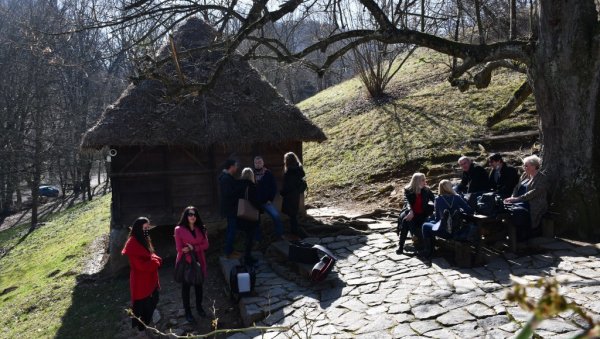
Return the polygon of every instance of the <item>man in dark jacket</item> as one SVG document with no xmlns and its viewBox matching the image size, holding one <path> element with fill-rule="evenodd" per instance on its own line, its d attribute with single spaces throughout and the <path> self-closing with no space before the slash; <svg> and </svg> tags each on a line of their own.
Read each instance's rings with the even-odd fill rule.
<svg viewBox="0 0 600 339">
<path fill-rule="evenodd" d="M 496 153 L 487 158 L 492 169 L 489 174 L 489 181 L 490 189 L 496 192 L 504 199 L 511 196 L 515 187 L 519 181 L 519 176 L 516 168 L 508 165 L 504 162 L 501 154 Z"/>
<path fill-rule="evenodd" d="M 475 163 L 469 158 L 465 156 L 459 157 L 458 163 L 463 171 L 461 182 L 456 186 L 456 192 L 464 194 L 469 193 L 467 201 L 472 208 L 476 208 L 477 198 L 482 194 L 489 191 L 488 173 L 483 167 Z"/>
<path fill-rule="evenodd" d="M 238 189 L 238 185 L 234 176 L 237 171 L 237 162 L 231 159 L 227 159 L 223 167 L 223 170 L 218 179 L 220 192 L 220 205 L 221 215 L 227 219 L 227 224 L 225 244 L 225 255 L 231 256 L 233 252 L 233 243 L 235 239 L 237 224 L 237 209 Z"/>
<path fill-rule="evenodd" d="M 261 155 L 254 157 L 254 171 L 256 183 L 258 187 L 258 198 L 263 210 L 271 217 L 275 226 L 275 232 L 278 239 L 283 238 L 283 225 L 279 213 L 273 203 L 275 197 L 277 193 L 277 184 L 274 176 L 271 171 L 264 166 L 264 160 Z M 256 233 L 256 239 L 261 241 L 262 235 L 260 227 Z"/>
<path fill-rule="evenodd" d="M 457 161 L 463 171 L 461 181 L 457 187 L 457 192 L 462 193 L 480 193 L 489 191 L 488 175 L 485 169 L 472 161 L 469 157 L 463 156 Z"/>
</svg>

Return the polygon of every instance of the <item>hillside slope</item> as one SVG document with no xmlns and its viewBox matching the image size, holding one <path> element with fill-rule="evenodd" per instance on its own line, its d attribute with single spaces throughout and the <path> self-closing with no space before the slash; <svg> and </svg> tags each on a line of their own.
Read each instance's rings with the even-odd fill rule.
<svg viewBox="0 0 600 339">
<path fill-rule="evenodd" d="M 0 258 L 0 326 L 3 338 L 45 338 L 52 337 L 67 338 L 84 337 L 88 334 L 93 334 L 97 338 L 113 338 L 117 330 L 114 325 L 122 316 L 124 307 L 128 299 L 128 280 L 122 279 L 99 282 L 89 279 L 88 273 L 93 273 L 99 268 L 90 266 L 95 256 L 102 255 L 104 251 L 104 244 L 109 228 L 110 194 L 88 203 L 79 204 L 65 211 L 52 216 L 27 236 L 27 225 L 15 226 L 8 230 L 0 232 L 0 246 L 2 254 Z"/>
<path fill-rule="evenodd" d="M 305 144 L 304 159 L 310 184 L 314 191 L 325 191 L 334 188 L 355 188 L 364 183 L 379 182 L 407 174 L 415 169 L 426 170 L 440 160 L 456 160 L 459 155 L 478 151 L 477 145 L 473 146 L 468 141 L 472 138 L 515 131 L 535 129 L 537 125 L 534 102 L 530 98 L 511 118 L 490 129 L 485 126 L 485 119 L 504 104 L 524 79 L 524 75 L 506 71 L 498 71 L 494 74 L 491 85 L 486 89 L 469 91 L 461 93 L 447 82 L 449 58 L 426 50 L 420 50 L 409 60 L 392 81 L 388 88 L 389 97 L 378 105 L 368 98 L 361 82 L 355 78 L 328 89 L 298 104 L 301 110 L 323 129 L 329 139 L 325 142 Z"/>
</svg>

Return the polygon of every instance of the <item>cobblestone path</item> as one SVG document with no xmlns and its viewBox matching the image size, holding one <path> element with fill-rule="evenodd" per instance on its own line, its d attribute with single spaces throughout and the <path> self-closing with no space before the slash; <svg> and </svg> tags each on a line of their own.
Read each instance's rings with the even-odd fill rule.
<svg viewBox="0 0 600 339">
<path fill-rule="evenodd" d="M 428 267 L 419 259 L 395 254 L 397 234 L 388 232 L 357 236 L 341 236 L 306 240 L 325 245 L 340 257 L 334 270 L 326 281 L 316 286 L 308 286 L 304 278 L 288 280 L 276 273 L 268 260 L 259 260 L 256 290 L 257 296 L 245 298 L 240 302 L 242 317 L 248 322 L 260 319 L 256 325 L 289 326 L 293 329 L 286 332 L 264 334 L 264 338 L 287 338 L 291 337 L 312 338 L 411 338 L 421 337 L 444 338 L 507 338 L 515 335 L 531 315 L 504 299 L 512 284 L 511 276 L 534 282 L 541 277 L 555 277 L 561 284 L 561 292 L 570 300 L 582 306 L 597 320 L 600 313 L 600 264 L 598 248 L 594 245 L 578 246 L 559 240 L 550 240 L 543 244 L 544 253 L 528 256 L 503 255 L 484 266 L 468 269 L 453 268 L 443 257 L 434 258 L 432 267 Z M 544 338 L 569 338 L 580 331 L 584 320 L 571 312 L 541 323 L 535 333 Z M 230 338 L 245 338 L 263 335 L 256 332 L 234 334 Z M 541 294 L 541 290 L 530 290 L 533 296 Z"/>
</svg>

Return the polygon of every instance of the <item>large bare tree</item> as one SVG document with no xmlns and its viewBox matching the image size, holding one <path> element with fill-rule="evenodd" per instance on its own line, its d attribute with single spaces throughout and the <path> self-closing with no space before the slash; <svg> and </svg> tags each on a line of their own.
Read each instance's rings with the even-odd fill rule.
<svg viewBox="0 0 600 339">
<path fill-rule="evenodd" d="M 561 211 L 559 225 L 582 236 L 599 238 L 600 230 L 596 225 L 600 217 L 600 148 L 594 146 L 600 138 L 599 100 L 600 82 L 600 29 L 595 0 L 577 0 L 572 2 L 544 0 L 521 4 L 520 12 L 530 13 L 530 32 L 516 31 L 513 7 L 504 2 L 504 12 L 509 12 L 508 19 L 498 19 L 489 2 L 476 2 L 472 9 L 463 1 L 443 2 L 445 8 L 455 7 L 454 13 L 440 11 L 440 2 L 364 0 L 292 0 L 273 2 L 267 0 L 243 1 L 162 1 L 138 0 L 125 2 L 120 13 L 95 25 L 101 27 L 134 25 L 141 21 L 152 22 L 155 30 L 168 31 L 179 21 L 193 15 L 209 18 L 222 35 L 212 48 L 223 48 L 230 54 L 239 49 L 243 42 L 249 42 L 251 46 L 243 51 L 246 57 L 271 59 L 289 63 L 301 62 L 322 76 L 330 65 L 354 47 L 374 41 L 386 44 L 410 44 L 429 48 L 459 59 L 448 78 L 450 84 L 465 89 L 471 85 L 481 88 L 489 85 L 492 69 L 508 66 L 526 71 L 527 80 L 512 100 L 514 107 L 525 96 L 533 92 L 540 118 L 540 129 L 542 133 L 544 168 L 557 186 L 553 195 Z M 299 51 L 291 51 L 280 40 L 261 36 L 260 29 L 288 17 L 319 20 L 336 27 Z M 181 88 L 182 92 L 195 92 L 211 86 L 227 60 L 226 56 L 217 63 L 213 77 L 203 84 L 190 84 Z M 455 32 L 464 32 L 470 28 L 487 37 L 468 41 L 457 41 Z M 316 52 L 327 53 L 327 58 L 321 63 L 311 62 L 310 55 Z M 347 20 L 348 11 L 368 16 L 369 20 L 355 21 Z M 445 23 L 436 31 L 424 29 L 423 21 Z M 497 25 L 489 26 L 496 19 Z M 519 39 L 517 34 L 528 37 Z M 258 53 L 266 49 L 269 53 Z"/>
</svg>

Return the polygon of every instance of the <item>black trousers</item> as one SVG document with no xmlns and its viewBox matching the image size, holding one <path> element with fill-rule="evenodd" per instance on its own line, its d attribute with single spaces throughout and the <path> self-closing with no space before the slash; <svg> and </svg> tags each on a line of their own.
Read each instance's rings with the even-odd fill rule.
<svg viewBox="0 0 600 339">
<path fill-rule="evenodd" d="M 143 299 L 138 300 L 134 301 L 132 308 L 133 313 L 136 317 L 140 318 L 143 323 L 134 318 L 132 318 L 132 328 L 137 327 L 139 331 L 143 331 L 146 328 L 143 324 L 149 325 L 152 319 L 153 313 L 159 300 L 159 289 L 155 289 L 151 295 Z"/>
<path fill-rule="evenodd" d="M 182 297 L 184 309 L 187 314 L 191 314 L 190 301 L 190 290 L 192 286 L 194 287 L 195 293 L 196 307 L 197 311 L 201 309 L 202 302 L 203 296 L 203 285 L 193 285 L 182 283 Z"/>
<path fill-rule="evenodd" d="M 409 229 L 413 236 L 422 239 L 422 233 L 421 228 L 427 217 L 423 214 L 416 214 L 411 221 L 403 220 L 405 216 L 410 212 L 405 210 L 398 219 L 398 228 L 397 232 L 399 233 L 399 248 L 403 249 L 407 236 Z"/>
<path fill-rule="evenodd" d="M 260 221 L 251 221 L 240 219 L 238 219 L 238 225 L 239 229 L 245 233 L 245 248 L 244 255 L 245 259 L 249 259 L 251 257 L 251 253 L 254 241 L 259 224 Z"/>
<path fill-rule="evenodd" d="M 510 222 L 515 226 L 517 234 L 517 241 L 524 241 L 528 239 L 532 236 L 532 229 L 531 224 L 530 213 L 527 207 L 517 204 L 511 205 L 510 214 Z"/>
</svg>

